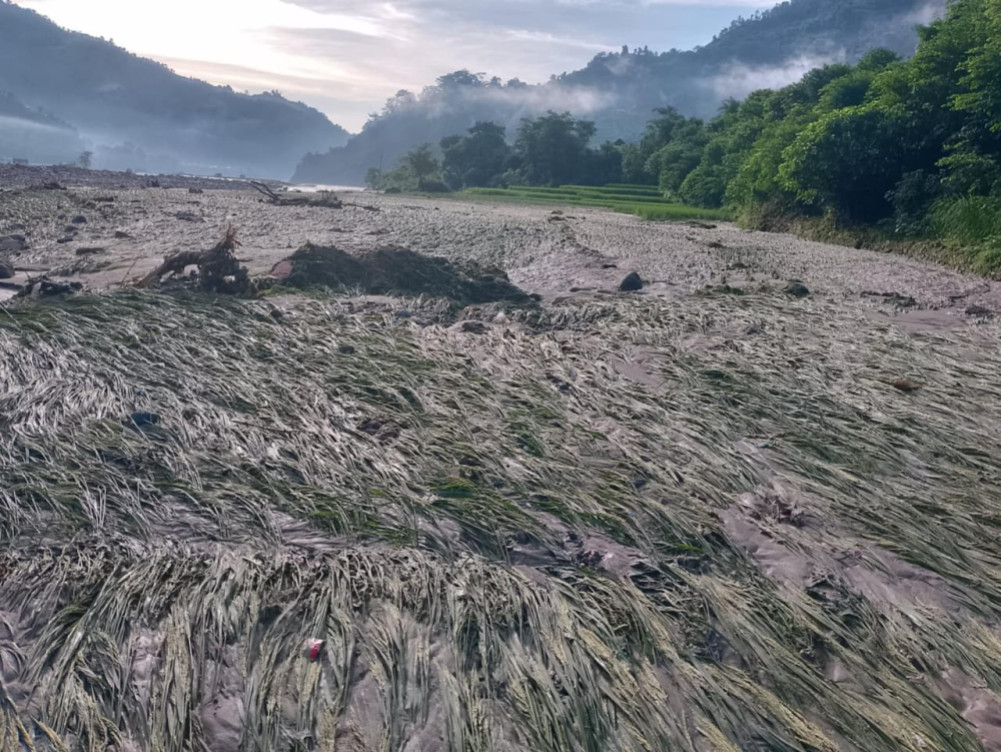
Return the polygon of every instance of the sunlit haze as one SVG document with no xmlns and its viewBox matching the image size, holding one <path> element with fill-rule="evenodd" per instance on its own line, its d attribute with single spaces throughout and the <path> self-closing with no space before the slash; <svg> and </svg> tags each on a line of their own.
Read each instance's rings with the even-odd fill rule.
<svg viewBox="0 0 1001 752">
<path fill-rule="evenodd" d="M 411 0 L 363 4 L 341 0 L 174 0 L 168 4 L 125 0 L 17 0 L 20 5 L 37 10 L 67 28 L 110 39 L 133 52 L 162 61 L 179 73 L 253 92 L 275 89 L 319 108 L 349 130 L 359 130 L 370 112 L 378 110 L 384 100 L 402 88 L 418 90 L 441 75 L 461 67 L 533 83 L 547 79 L 552 74 L 582 67 L 596 52 L 619 49 L 623 44 L 661 50 L 704 44 L 733 18 L 774 4 L 765 0 L 703 0 L 694 3 L 657 0 Z"/>
</svg>

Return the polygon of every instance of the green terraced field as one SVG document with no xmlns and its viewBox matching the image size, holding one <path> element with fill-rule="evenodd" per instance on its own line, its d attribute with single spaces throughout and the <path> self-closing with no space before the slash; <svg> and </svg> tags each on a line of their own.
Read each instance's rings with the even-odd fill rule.
<svg viewBox="0 0 1001 752">
<path fill-rule="evenodd" d="M 697 219 L 710 220 L 724 220 L 730 217 L 725 210 L 706 209 L 684 205 L 665 199 L 655 186 L 614 184 L 605 186 L 563 186 L 557 187 L 512 186 L 508 188 L 470 188 L 457 195 L 466 198 L 485 198 L 535 204 L 540 203 L 610 209 L 617 212 L 636 215 L 644 219 L 661 221 Z"/>
</svg>

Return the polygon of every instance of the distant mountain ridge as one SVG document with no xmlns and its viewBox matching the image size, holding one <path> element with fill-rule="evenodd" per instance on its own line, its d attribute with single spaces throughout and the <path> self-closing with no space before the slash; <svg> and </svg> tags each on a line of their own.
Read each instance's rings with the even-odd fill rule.
<svg viewBox="0 0 1001 752">
<path fill-rule="evenodd" d="M 95 151 L 95 166 L 122 169 L 240 174 L 288 179 L 303 152 L 326 149 L 346 143 L 348 132 L 308 105 L 287 100 L 275 92 L 251 96 L 176 74 L 162 64 L 136 56 L 106 41 L 61 28 L 38 13 L 0 0 L 0 92 L 8 92 L 30 110 L 43 110 L 74 126 Z M 0 122 L 0 140 L 13 138 L 12 116 Z"/>
<path fill-rule="evenodd" d="M 478 78 L 462 71 L 443 77 L 419 94 L 401 92 L 344 147 L 307 155 L 297 169 L 295 179 L 303 182 L 362 183 L 369 167 L 392 167 L 402 154 L 424 142 L 436 143 L 443 137 L 463 132 L 479 120 L 490 120 L 514 128 L 522 117 L 550 110 L 567 110 L 597 122 L 599 140 L 637 139 L 655 107 L 673 106 L 685 115 L 710 117 L 727 97 L 741 98 L 753 90 L 789 84 L 811 68 L 834 61 L 854 62 L 872 48 L 888 48 L 904 56 L 912 55 L 918 42 L 915 27 L 943 15 L 947 0 L 790 0 L 746 19 L 738 19 L 706 45 L 687 51 L 652 52 L 646 49 L 599 54 L 582 69 L 554 77 L 549 83 L 536 86 Z"/>
</svg>

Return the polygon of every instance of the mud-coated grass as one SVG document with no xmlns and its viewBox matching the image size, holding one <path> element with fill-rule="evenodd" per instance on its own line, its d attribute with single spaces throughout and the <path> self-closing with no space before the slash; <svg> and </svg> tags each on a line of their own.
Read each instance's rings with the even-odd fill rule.
<svg viewBox="0 0 1001 752">
<path fill-rule="evenodd" d="M 794 300 L 767 286 L 744 295 L 572 298 L 541 310 L 466 309 L 486 325 L 480 334 L 453 324 L 442 302 L 287 297 L 255 302 L 131 291 L 8 307 L 0 317 L 0 749 L 56 748 L 55 737 L 76 749 L 293 749 L 421 750 L 945 750 L 957 752 L 982 748 L 947 683 L 988 702 L 1001 691 L 1001 552 L 1001 464 L 993 448 L 1001 420 L 1000 354 L 969 335 L 915 337 L 865 322 L 834 299 Z M 308 637 L 326 639 L 322 661 L 312 664 L 302 650 Z M 906 395 L 886 382 L 908 376 L 924 387 Z M 640 381 L 621 365 L 628 359 L 647 372 Z"/>
</svg>

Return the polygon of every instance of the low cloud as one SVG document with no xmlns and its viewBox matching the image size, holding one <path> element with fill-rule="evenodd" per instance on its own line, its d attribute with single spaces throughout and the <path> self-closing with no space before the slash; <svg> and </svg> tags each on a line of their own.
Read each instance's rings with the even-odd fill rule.
<svg viewBox="0 0 1001 752">
<path fill-rule="evenodd" d="M 825 54 L 808 56 L 804 55 L 792 58 L 780 65 L 760 66 L 748 66 L 735 63 L 725 67 L 722 72 L 707 81 L 708 86 L 716 95 L 718 100 L 724 100 L 728 98 L 742 99 L 754 91 L 762 89 L 778 89 L 799 81 L 810 70 L 832 63 L 844 62 L 847 57 L 845 50 L 834 50 Z"/>
</svg>

